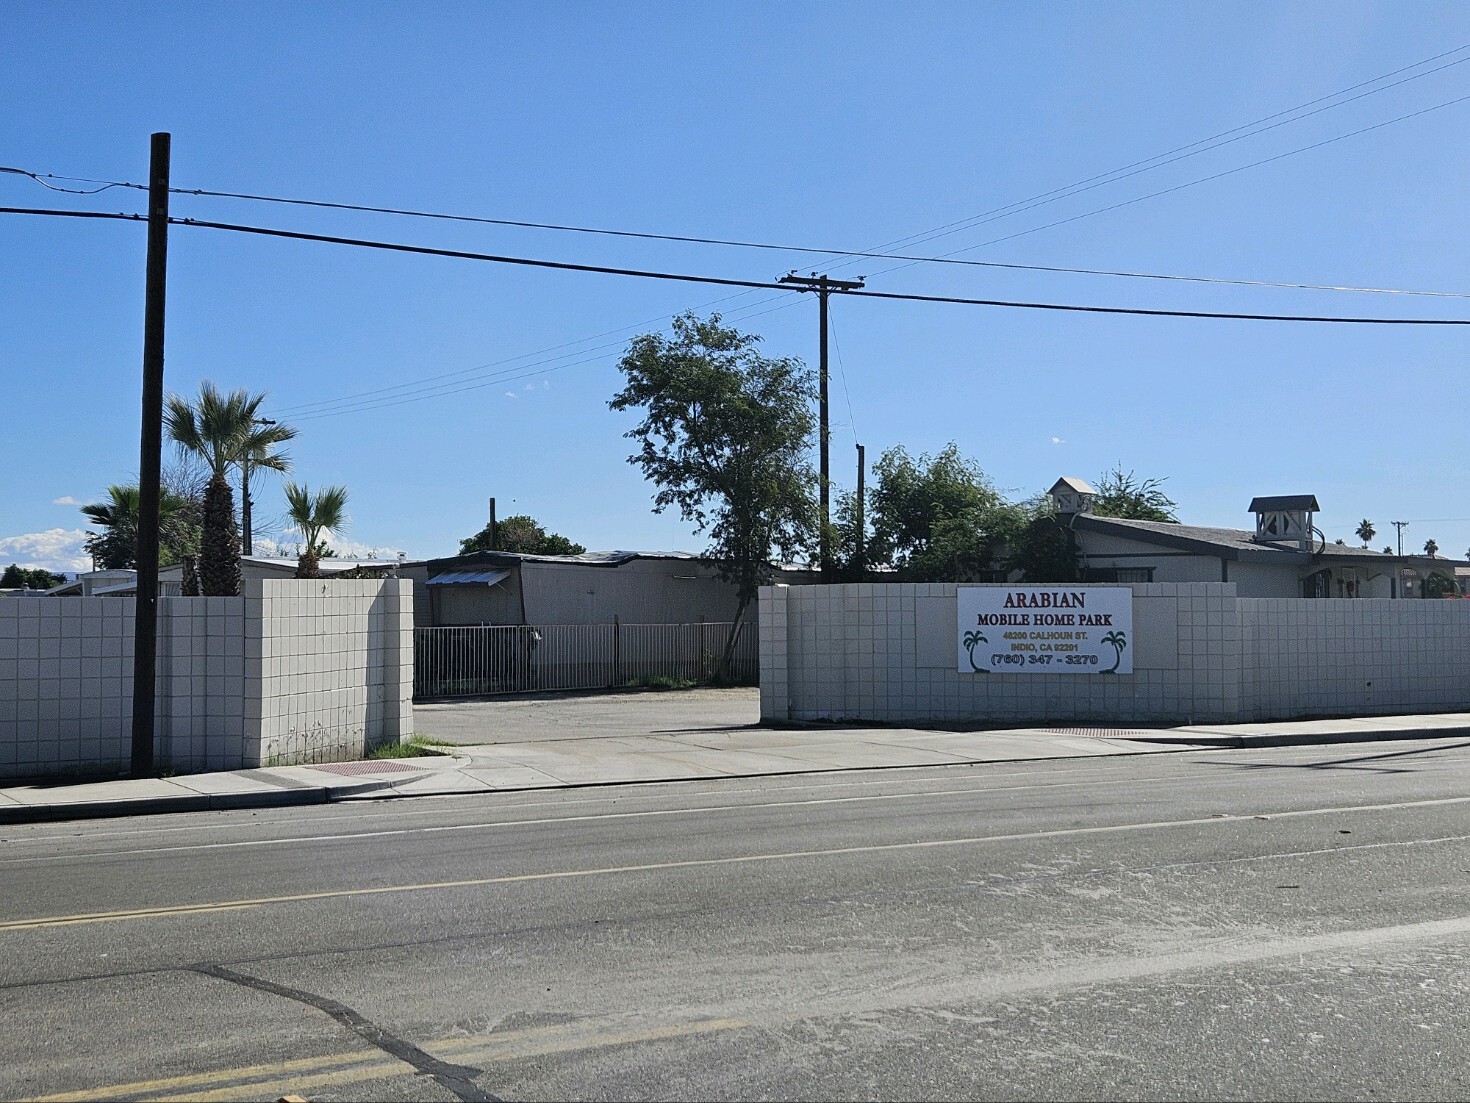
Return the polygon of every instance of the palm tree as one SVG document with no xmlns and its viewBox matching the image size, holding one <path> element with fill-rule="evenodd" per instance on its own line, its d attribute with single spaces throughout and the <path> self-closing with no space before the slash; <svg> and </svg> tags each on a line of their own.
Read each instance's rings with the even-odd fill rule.
<svg viewBox="0 0 1470 1103">
<path fill-rule="evenodd" d="M 347 489 L 341 486 L 327 486 L 312 494 L 306 486 L 288 482 L 285 487 L 290 521 L 302 532 L 304 543 L 298 562 L 297 578 L 320 578 L 319 559 L 322 538 L 325 533 L 342 531 L 346 524 L 345 507 L 347 499 Z"/>
<path fill-rule="evenodd" d="M 132 569 L 136 567 L 141 493 L 137 485 L 112 485 L 107 488 L 107 501 L 80 506 L 87 523 L 104 531 L 86 535 L 84 546 L 99 569 Z M 161 487 L 159 502 L 160 565 L 167 566 L 190 553 L 196 536 L 191 525 L 195 503 L 165 487 Z"/>
<path fill-rule="evenodd" d="M 238 389 L 225 394 L 208 381 L 203 382 L 198 400 L 192 403 L 175 394 L 167 397 L 164 421 L 170 437 L 183 451 L 199 456 L 210 474 L 205 490 L 199 566 L 200 587 L 205 596 L 232 596 L 240 592 L 239 539 L 235 520 L 233 492 L 228 476 L 231 468 L 240 464 L 252 451 L 265 452 L 295 435 L 295 430 L 281 425 L 257 425 L 257 412 L 265 396 Z"/>
<path fill-rule="evenodd" d="M 1366 549 L 1373 538 L 1376 534 L 1376 530 L 1370 519 L 1365 518 L 1361 522 L 1354 533 L 1363 543 L 1363 547 Z"/>
<path fill-rule="evenodd" d="M 1103 636 L 1101 642 L 1113 646 L 1117 655 L 1113 667 L 1101 673 L 1115 673 L 1120 665 L 1123 652 L 1128 647 L 1126 633 L 1119 631 L 1113 631 Z"/>
<path fill-rule="evenodd" d="M 1437 542 L 1432 537 L 1424 543 L 1424 551 L 1427 556 L 1432 558 L 1436 556 L 1439 549 Z"/>
</svg>

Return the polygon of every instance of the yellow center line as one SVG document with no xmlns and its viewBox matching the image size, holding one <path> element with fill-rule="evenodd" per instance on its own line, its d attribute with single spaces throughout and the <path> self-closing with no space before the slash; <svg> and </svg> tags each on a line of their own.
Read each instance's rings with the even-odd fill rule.
<svg viewBox="0 0 1470 1103">
<path fill-rule="evenodd" d="M 416 1070 L 407 1063 L 376 1051 L 338 1054 L 108 1086 L 37 1097 L 28 1103 L 90 1103 L 134 1097 L 148 1098 L 153 1103 L 201 1103 L 258 1097 L 262 1087 L 302 1092 L 389 1076 L 414 1074 Z M 466 1064 L 483 1065 L 598 1048 L 664 1040 L 744 1028 L 755 1024 L 743 1019 L 702 1019 L 641 1029 L 620 1028 L 616 1020 L 601 1018 L 545 1027 L 439 1040 L 422 1047 L 428 1052 Z"/>
<path fill-rule="evenodd" d="M 0 933 L 82 924 L 200 914 L 276 904 L 479 887 L 491 885 L 795 860 L 801 859 L 978 845 L 995 843 L 1136 832 L 1166 828 L 1248 823 L 1263 817 L 1271 820 L 1362 812 L 1454 805 L 1470 802 L 1470 796 L 1426 800 L 1207 817 L 954 838 L 793 851 L 555 871 L 325 891 L 207 903 L 69 915 L 0 922 Z"/>
<path fill-rule="evenodd" d="M 252 1081 L 257 1082 L 274 1077 L 293 1076 L 348 1066 L 370 1064 L 374 1066 L 404 1063 L 386 1057 L 381 1051 L 371 1050 L 354 1053 L 328 1055 L 312 1058 L 304 1058 L 205 1073 L 179 1076 L 60 1093 L 33 1098 L 29 1103 L 87 1103 L 98 1100 L 110 1100 L 125 1096 L 142 1095 L 222 1081 Z"/>
</svg>

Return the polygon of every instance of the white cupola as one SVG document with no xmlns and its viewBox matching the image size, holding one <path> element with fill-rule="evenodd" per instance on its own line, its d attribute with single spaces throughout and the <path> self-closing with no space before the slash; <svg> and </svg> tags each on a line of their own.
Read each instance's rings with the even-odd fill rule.
<svg viewBox="0 0 1470 1103">
<path fill-rule="evenodd" d="M 1054 501 L 1058 514 L 1064 516 L 1091 512 L 1096 492 L 1088 483 L 1080 479 L 1069 477 L 1063 477 L 1058 480 L 1048 492 L 1048 496 Z"/>
<path fill-rule="evenodd" d="M 1314 515 L 1320 508 L 1314 494 L 1258 497 L 1253 499 L 1249 508 L 1256 518 L 1255 541 L 1260 542 L 1295 541 L 1303 551 L 1311 547 Z"/>
</svg>

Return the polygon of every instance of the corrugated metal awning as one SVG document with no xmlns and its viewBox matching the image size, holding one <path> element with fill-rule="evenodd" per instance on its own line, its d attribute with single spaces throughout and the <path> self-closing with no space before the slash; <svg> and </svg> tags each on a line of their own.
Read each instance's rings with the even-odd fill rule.
<svg viewBox="0 0 1470 1103">
<path fill-rule="evenodd" d="M 427 585 L 466 585 L 475 584 L 493 586 L 505 580 L 512 573 L 508 570 L 464 570 L 444 572 L 427 580 Z"/>
</svg>

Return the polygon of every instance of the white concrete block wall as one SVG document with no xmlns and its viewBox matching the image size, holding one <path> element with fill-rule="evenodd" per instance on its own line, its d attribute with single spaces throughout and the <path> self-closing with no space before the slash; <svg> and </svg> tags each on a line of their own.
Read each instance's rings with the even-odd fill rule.
<svg viewBox="0 0 1470 1103">
<path fill-rule="evenodd" d="M 258 757 L 263 765 L 357 759 L 378 746 L 401 741 L 411 735 L 412 641 L 412 592 L 409 580 L 259 580 L 245 590 L 247 601 L 255 595 L 260 604 L 261 673 L 250 694 L 259 698 Z"/>
<path fill-rule="evenodd" d="M 0 776 L 31 776 L 82 772 L 98 762 L 104 769 L 126 767 L 130 754 L 132 643 L 132 601 L 80 597 L 63 599 L 11 599 L 0 601 Z"/>
<path fill-rule="evenodd" d="M 243 709 L 245 629 L 244 603 L 238 598 L 171 598 L 159 599 L 156 720 L 155 760 L 159 766 L 179 773 L 234 768 L 243 756 L 245 728 Z M 131 665 L 129 661 L 123 690 L 127 698 L 124 708 L 131 724 Z M 129 598 L 123 619 L 131 643 L 133 603 Z M 124 733 L 123 766 L 127 764 L 130 730 Z M 95 599 L 121 605 L 124 599 Z"/>
<path fill-rule="evenodd" d="M 333 581 L 324 596 L 321 582 L 249 581 L 240 598 L 165 598 L 160 600 L 155 760 L 159 768 L 183 772 L 359 757 L 367 749 L 406 738 L 412 733 L 412 590 L 407 580 Z M 131 742 L 134 600 L 120 598 L 0 599 L 0 778 L 114 772 L 128 768 Z"/>
<path fill-rule="evenodd" d="M 1470 707 L 1470 603 L 1450 600 L 1361 600 L 1241 599 L 1243 715 L 1256 721 L 1288 716 L 1364 715 L 1465 710 Z"/>
<path fill-rule="evenodd" d="M 1085 722 L 1090 724 L 1217 723 L 1299 716 L 1470 710 L 1470 680 L 1462 676 L 1470 657 L 1470 603 L 1450 601 L 1239 599 L 1230 583 L 1134 583 L 1134 674 L 1115 677 L 1074 674 L 974 674 L 957 670 L 955 584 L 864 584 L 824 587 L 771 587 L 762 590 L 761 701 L 763 719 L 1005 723 Z"/>
</svg>

